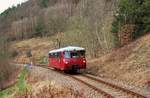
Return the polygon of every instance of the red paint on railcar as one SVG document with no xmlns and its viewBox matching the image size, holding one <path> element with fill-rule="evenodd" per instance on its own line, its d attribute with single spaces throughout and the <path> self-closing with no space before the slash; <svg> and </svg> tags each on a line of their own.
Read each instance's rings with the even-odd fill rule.
<svg viewBox="0 0 150 98">
<path fill-rule="evenodd" d="M 49 54 L 49 67 L 52 67 L 57 69 L 66 71 L 68 70 L 72 70 L 76 71 L 82 69 L 86 69 L 86 62 L 85 53 L 85 49 L 80 47 L 69 46 L 69 47 L 62 48 L 50 51 Z"/>
</svg>

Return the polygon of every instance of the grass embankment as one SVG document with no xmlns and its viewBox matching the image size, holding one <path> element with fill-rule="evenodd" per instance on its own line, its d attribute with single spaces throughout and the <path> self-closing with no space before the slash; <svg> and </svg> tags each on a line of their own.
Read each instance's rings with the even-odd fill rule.
<svg viewBox="0 0 150 98">
<path fill-rule="evenodd" d="M 101 76 L 115 79 L 124 81 L 132 85 L 138 86 L 143 88 L 149 88 L 150 86 L 150 48 L 150 34 L 148 34 L 129 44 L 106 55 L 100 58 L 93 60 L 92 60 L 89 62 L 88 71 L 93 74 Z"/>
<path fill-rule="evenodd" d="M 37 82 L 31 83 L 28 81 L 30 79 L 29 77 L 31 77 L 29 74 L 30 73 L 27 67 L 25 67 L 21 72 L 19 75 L 17 83 L 13 86 L 7 89 L 0 92 L 0 98 L 84 98 L 79 92 L 75 91 L 70 88 L 65 87 L 56 85 L 55 83 L 55 85 L 50 81 L 48 81 L 38 80 L 37 79 L 32 77 L 32 78 L 36 80 L 38 81 Z M 28 79 L 26 78 L 28 77 Z"/>
<path fill-rule="evenodd" d="M 37 63 L 43 63 L 41 64 L 45 63 L 43 64 L 47 63 L 48 53 L 48 52 L 54 48 L 54 44 L 53 42 L 54 38 L 50 37 L 46 37 L 44 38 L 34 38 L 26 40 L 16 42 L 12 42 L 12 46 L 16 51 L 19 55 L 16 56 L 15 61 L 17 62 L 21 62 L 30 63 L 30 59 L 31 58 L 27 57 L 27 52 L 30 51 L 31 51 L 32 57 L 32 61 L 36 62 Z"/>
<path fill-rule="evenodd" d="M 25 79 L 28 73 L 28 69 L 26 68 L 24 68 L 19 75 L 17 83 L 13 86 L 7 89 L 0 92 L 0 98 L 16 98 L 14 97 L 10 97 L 15 95 L 18 94 L 23 94 L 26 90 L 30 90 L 30 86 L 27 84 L 26 83 Z"/>
<path fill-rule="evenodd" d="M 28 74 L 28 68 L 25 67 L 21 73 L 20 74 L 19 79 L 16 85 L 17 89 L 19 93 L 19 94 L 23 94 L 26 90 L 30 90 L 30 88 L 29 84 L 26 83 L 26 78 Z"/>
</svg>

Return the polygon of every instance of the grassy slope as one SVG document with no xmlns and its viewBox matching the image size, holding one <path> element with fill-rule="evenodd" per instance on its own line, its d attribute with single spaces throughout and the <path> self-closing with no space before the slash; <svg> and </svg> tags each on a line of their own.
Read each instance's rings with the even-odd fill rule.
<svg viewBox="0 0 150 98">
<path fill-rule="evenodd" d="M 150 80 L 150 39 L 150 34 L 142 37 L 128 45 L 119 49 L 115 50 L 112 52 L 100 58 L 94 59 L 89 61 L 88 67 L 88 71 L 92 73 L 100 76 L 104 76 L 110 78 L 122 80 L 139 86 L 146 86 L 150 85 L 148 83 Z M 20 51 L 21 55 L 18 56 L 16 60 L 21 62 L 23 61 L 27 61 L 28 63 L 29 59 L 25 56 L 24 52 L 29 49 L 31 49 L 33 56 L 36 60 L 37 61 L 42 63 L 45 57 L 46 59 L 48 51 L 54 48 L 54 39 L 55 37 L 52 38 L 35 38 L 18 42 L 16 42 L 13 44 L 15 48 L 19 51 Z"/>
<path fill-rule="evenodd" d="M 21 72 L 18 78 L 18 79 L 17 83 L 13 86 L 7 89 L 0 92 L 0 98 L 24 98 L 26 96 L 28 98 L 28 97 L 37 98 L 49 98 L 47 97 L 54 98 L 63 98 L 61 97 L 66 98 L 83 98 L 78 92 L 74 92 L 71 88 L 64 87 L 60 87 L 56 85 L 52 84 L 52 82 L 48 81 L 44 81 L 40 79 L 38 79 L 32 76 L 35 76 L 33 75 L 31 76 L 29 71 L 26 66 L 25 68 L 24 66 L 24 68 Z M 31 82 L 29 81 L 36 81 L 35 83 Z"/>
<path fill-rule="evenodd" d="M 52 38 L 31 38 L 33 39 L 23 40 L 25 41 L 13 42 L 12 48 L 13 46 L 15 49 L 19 54 L 16 58 L 15 60 L 18 62 L 30 62 L 30 59 L 26 56 L 26 52 L 30 50 L 31 50 L 32 54 L 33 57 L 36 62 L 41 63 L 45 62 L 46 60 L 43 59 L 46 58 L 47 58 L 49 50 L 53 48 L 54 46 L 53 41 L 55 40 Z"/>
<path fill-rule="evenodd" d="M 28 86 L 29 89 L 29 86 L 25 83 L 25 79 L 27 74 L 27 70 L 25 69 L 23 69 L 19 75 L 17 83 L 13 86 L 7 89 L 0 92 L 0 98 L 15 98 L 14 95 L 19 94 L 25 93 L 24 92 Z"/>
<path fill-rule="evenodd" d="M 147 87 L 150 86 L 149 81 L 150 83 L 150 34 L 148 35 L 146 35 L 139 39 L 133 42 L 126 46 L 116 50 L 108 54 L 103 57 L 94 60 L 90 60 L 88 70 L 92 73 L 101 76 L 109 77 L 110 78 L 122 80 L 138 86 L 143 86 Z"/>
</svg>

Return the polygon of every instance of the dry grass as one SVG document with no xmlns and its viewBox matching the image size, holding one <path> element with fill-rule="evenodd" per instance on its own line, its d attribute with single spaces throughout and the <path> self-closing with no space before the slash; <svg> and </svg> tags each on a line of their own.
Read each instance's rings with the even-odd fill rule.
<svg viewBox="0 0 150 98">
<path fill-rule="evenodd" d="M 12 81 L 14 81 L 13 78 L 15 78 L 16 73 L 15 73 L 18 69 L 16 68 L 18 67 L 12 64 L 10 64 L 11 60 L 11 52 L 9 51 L 9 47 L 7 46 L 9 46 L 7 41 L 5 37 L 3 35 L 3 39 L 1 36 L 0 39 L 0 90 L 3 89 L 4 89 L 8 86 L 12 84 Z"/>
<path fill-rule="evenodd" d="M 126 46 L 122 48 L 115 50 L 112 52 L 108 54 L 103 57 L 93 60 L 92 59 L 89 63 L 89 67 L 88 68 L 89 72 L 100 76 L 103 76 L 111 78 L 120 80 L 125 81 L 129 83 L 133 84 L 137 86 L 144 87 L 148 87 L 149 89 L 150 73 L 150 37 L 150 33 L 149 35 L 145 35 L 145 36 Z"/>
<path fill-rule="evenodd" d="M 18 78 L 17 84 L 6 90 L 2 92 L 0 92 L 0 97 L 5 98 L 85 98 L 82 93 L 81 93 L 77 91 L 75 91 L 72 89 L 71 88 L 56 84 L 54 81 L 47 81 L 49 80 L 42 81 L 44 80 L 40 77 L 36 78 L 38 77 L 32 77 L 34 76 L 29 74 L 31 73 L 28 73 L 28 71 L 26 68 L 22 70 Z"/>
<path fill-rule="evenodd" d="M 49 37 L 47 38 L 34 38 L 27 40 L 17 42 L 13 42 L 12 45 L 12 46 L 19 54 L 15 59 L 16 62 L 30 62 L 30 58 L 27 57 L 26 53 L 29 51 L 31 51 L 33 57 L 32 58 L 32 59 L 36 60 L 34 61 L 39 63 L 44 62 L 43 60 L 47 58 L 49 50 L 53 48 L 54 47 L 54 43 L 52 41 L 53 39 Z"/>
<path fill-rule="evenodd" d="M 28 76 L 26 78 L 26 82 L 28 85 L 32 85 L 31 86 L 30 88 L 32 89 L 26 89 L 26 91 L 22 94 L 17 93 L 13 96 L 16 98 L 24 98 L 22 97 L 29 98 L 86 98 L 84 97 L 83 96 L 83 95 L 77 91 L 75 91 L 72 89 L 71 88 L 56 84 L 55 81 L 47 81 L 49 80 L 42 81 L 44 80 L 46 76 L 42 77 L 37 75 L 34 75 L 29 72 Z"/>
<path fill-rule="evenodd" d="M 74 92 L 71 88 L 61 87 L 55 86 L 52 84 L 47 83 L 49 82 L 38 82 L 40 83 L 36 83 L 33 90 L 29 92 L 30 91 L 26 91 L 23 95 L 16 95 L 16 98 L 20 98 L 24 97 L 29 98 L 85 98 L 83 97 L 78 93 L 80 92 Z"/>
</svg>

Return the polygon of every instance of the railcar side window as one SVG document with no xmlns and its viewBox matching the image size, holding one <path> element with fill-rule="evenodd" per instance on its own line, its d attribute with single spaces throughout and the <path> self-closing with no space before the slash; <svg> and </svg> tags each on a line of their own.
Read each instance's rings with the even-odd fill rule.
<svg viewBox="0 0 150 98">
<path fill-rule="evenodd" d="M 52 58 L 53 56 L 53 54 L 51 53 L 49 53 L 49 57 Z"/>
<path fill-rule="evenodd" d="M 80 53 L 81 57 L 85 57 L 85 51 L 80 51 Z"/>
<path fill-rule="evenodd" d="M 59 52 L 58 54 L 57 52 L 57 57 L 60 58 L 61 58 L 61 52 Z"/>
<path fill-rule="evenodd" d="M 72 52 L 71 54 L 71 58 L 79 58 L 79 53 L 77 52 Z"/>
<path fill-rule="evenodd" d="M 49 56 L 51 58 L 57 58 L 58 57 L 58 53 L 50 53 Z"/>
<path fill-rule="evenodd" d="M 70 52 L 64 52 L 65 59 L 66 58 L 71 58 Z"/>
</svg>

